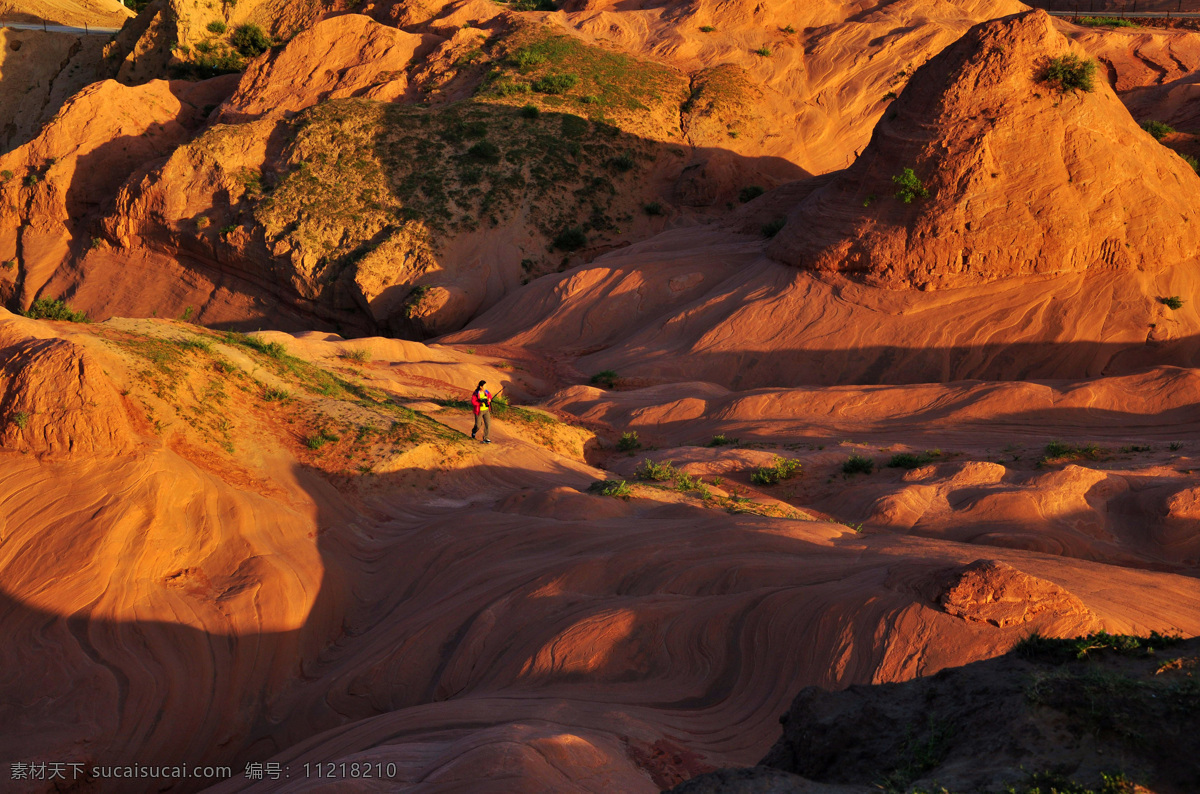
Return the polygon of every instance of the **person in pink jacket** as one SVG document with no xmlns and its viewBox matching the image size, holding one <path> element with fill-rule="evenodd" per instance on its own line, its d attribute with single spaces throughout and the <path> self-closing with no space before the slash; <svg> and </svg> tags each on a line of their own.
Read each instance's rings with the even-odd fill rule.
<svg viewBox="0 0 1200 794">
<path fill-rule="evenodd" d="M 483 443 L 490 443 L 490 419 L 492 395 L 485 387 L 486 381 L 481 380 L 471 396 L 471 402 L 474 410 L 475 420 L 471 435 L 474 440 L 482 424 L 483 430 Z"/>
</svg>

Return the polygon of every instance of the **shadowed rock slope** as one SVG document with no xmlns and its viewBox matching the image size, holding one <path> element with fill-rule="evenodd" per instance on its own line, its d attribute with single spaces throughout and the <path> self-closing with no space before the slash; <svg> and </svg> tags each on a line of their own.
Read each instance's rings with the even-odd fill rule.
<svg viewBox="0 0 1200 794">
<path fill-rule="evenodd" d="M 673 789 L 674 794 L 755 794 L 805 792 L 1009 792 L 1020 794 L 1051 791 L 1102 794 L 1145 792 L 1184 794 L 1200 787 L 1199 731 L 1200 684 L 1195 675 L 1200 656 L 1200 641 L 1165 637 L 1133 638 L 1099 634 L 1073 640 L 1047 640 L 1033 635 L 1008 655 L 907 682 L 829 692 L 813 686 L 802 691 L 782 718 L 783 734 L 758 767 L 723 770 L 697 777 Z"/>
</svg>

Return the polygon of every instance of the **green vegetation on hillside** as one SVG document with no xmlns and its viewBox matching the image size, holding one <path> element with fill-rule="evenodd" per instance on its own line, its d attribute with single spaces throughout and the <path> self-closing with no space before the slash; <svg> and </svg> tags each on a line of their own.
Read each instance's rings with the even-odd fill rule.
<svg viewBox="0 0 1200 794">
<path fill-rule="evenodd" d="M 685 77 L 661 65 L 586 44 L 578 39 L 539 27 L 520 30 L 500 46 L 501 55 L 495 59 L 479 90 L 479 96 L 493 100 L 526 102 L 533 96 L 550 109 L 560 110 L 571 109 L 597 120 L 615 114 L 641 113 L 662 106 L 677 106 L 686 95 L 688 82 Z"/>
<path fill-rule="evenodd" d="M 83 323 L 90 322 L 85 312 L 72 311 L 63 299 L 40 298 L 34 301 L 30 308 L 25 312 L 25 316 L 34 319 L 50 320 Z"/>
<path fill-rule="evenodd" d="M 1107 16 L 1086 16 L 1078 19 L 1076 24 L 1083 26 L 1094 27 L 1123 27 L 1127 28 L 1140 27 L 1137 23 L 1123 18 Z"/>
<path fill-rule="evenodd" d="M 531 223 L 560 250 L 571 250 L 587 243 L 590 233 L 615 231 L 614 202 L 653 157 L 646 143 L 611 126 L 561 112 L 530 114 L 520 107 L 471 101 L 432 109 L 352 99 L 324 103 L 301 114 L 294 123 L 294 139 L 287 153 L 287 170 L 274 188 L 264 184 L 254 200 L 254 217 L 265 229 L 268 241 L 284 241 L 321 261 L 317 269 L 329 277 L 393 239 L 405 238 L 404 249 L 428 248 L 438 236 L 496 226 L 519 213 L 528 213 Z"/>
</svg>

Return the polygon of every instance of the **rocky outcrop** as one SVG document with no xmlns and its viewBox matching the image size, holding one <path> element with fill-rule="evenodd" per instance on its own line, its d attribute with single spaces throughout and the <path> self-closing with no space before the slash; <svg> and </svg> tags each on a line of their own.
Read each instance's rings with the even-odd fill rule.
<svg viewBox="0 0 1200 794">
<path fill-rule="evenodd" d="M 847 272 L 874 284 L 900 288 L 946 288 L 1027 275 L 1050 275 L 1109 269 L 1158 270 L 1193 259 L 1200 250 L 1200 220 L 1189 197 L 1200 187 L 1200 179 L 1186 162 L 1142 131 L 1104 80 L 1097 75 L 1093 91 L 1063 90 L 1042 78 L 1051 59 L 1082 54 L 1054 29 L 1050 16 L 1038 11 L 981 24 L 920 69 L 877 127 L 871 142 L 856 163 L 796 207 L 770 249 L 772 257 L 808 270 Z M 896 182 L 908 173 L 910 189 Z"/>
<path fill-rule="evenodd" d="M 82 346 L 66 339 L 56 337 L 39 323 L 14 316 L 0 308 L 0 450 L 36 453 L 40 456 L 63 457 L 73 456 L 108 457 L 129 451 L 135 444 L 135 437 L 121 397 L 103 372 L 101 363 Z"/>
<path fill-rule="evenodd" d="M 63 262 L 106 247 L 99 228 L 91 226 L 96 210 L 111 201 L 131 173 L 165 155 L 189 137 L 203 121 L 206 112 L 232 88 L 228 77 L 200 83 L 156 81 L 132 88 L 110 80 L 91 85 L 71 99 L 36 139 L 0 158 L 0 261 L 9 263 L 0 274 L 0 297 L 26 307 Z"/>
<path fill-rule="evenodd" d="M 324 100 L 353 96 L 391 102 L 403 96 L 408 88 L 407 69 L 427 38 L 376 23 L 366 16 L 350 14 L 321 22 L 299 34 L 285 47 L 253 61 L 242 77 L 235 92 L 222 107 L 216 121 L 220 123 L 237 123 L 267 115 L 289 115 Z"/>
<path fill-rule="evenodd" d="M 1049 612 L 1058 617 L 1093 619 L 1090 611 L 1079 599 L 1054 583 L 1028 575 L 1005 563 L 993 560 L 978 560 L 952 575 L 937 602 L 947 613 L 968 621 L 986 623 L 999 627 L 1023 624 L 1033 620 L 1042 613 Z"/>
</svg>

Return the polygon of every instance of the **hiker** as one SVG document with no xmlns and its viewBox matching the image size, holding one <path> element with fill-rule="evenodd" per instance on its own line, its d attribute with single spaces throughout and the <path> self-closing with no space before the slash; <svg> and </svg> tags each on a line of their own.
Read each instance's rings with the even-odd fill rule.
<svg viewBox="0 0 1200 794">
<path fill-rule="evenodd" d="M 481 380 L 471 396 L 471 402 L 474 410 L 475 418 L 474 426 L 471 433 L 471 438 L 475 439 L 482 423 L 483 431 L 483 443 L 490 443 L 490 419 L 492 395 L 485 387 L 486 381 Z"/>
</svg>

